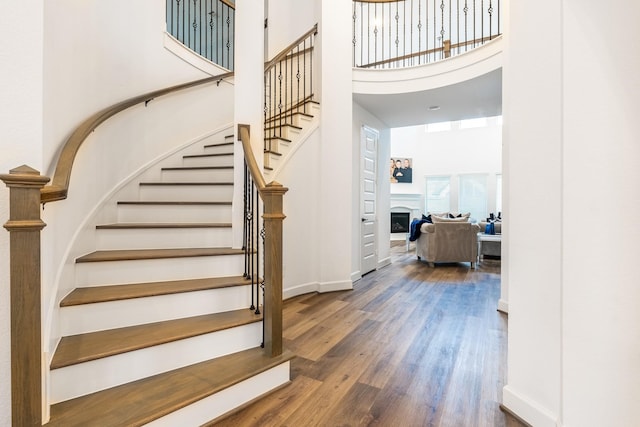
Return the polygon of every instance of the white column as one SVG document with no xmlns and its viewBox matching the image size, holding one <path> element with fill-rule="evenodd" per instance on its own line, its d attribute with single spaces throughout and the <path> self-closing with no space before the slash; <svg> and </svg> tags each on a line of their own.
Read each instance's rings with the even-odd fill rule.
<svg viewBox="0 0 640 427">
<path fill-rule="evenodd" d="M 3 2 L 0 21 L 0 91 L 2 98 L 0 105 L 0 173 L 5 173 L 23 163 L 43 171 L 42 158 L 43 104 L 43 17 L 44 1 L 22 1 Z M 11 392 L 9 278 L 9 233 L 0 228 L 0 426 L 11 425 Z M 9 191 L 4 185 L 0 189 L 0 224 L 4 224 L 9 218 Z"/>
<path fill-rule="evenodd" d="M 563 2 L 563 112 L 563 219 L 563 293 L 562 297 L 563 331 L 562 421 L 565 426 L 637 426 L 640 415 L 640 273 L 638 268 L 640 229 L 635 213 L 640 210 L 640 128 L 638 101 L 640 97 L 640 50 L 637 46 L 640 36 L 637 24 L 640 20 L 640 4 L 624 1 L 567 0 Z"/>
<path fill-rule="evenodd" d="M 562 304 L 562 75 L 562 17 L 561 2 L 554 0 L 542 0 L 537 2 L 509 1 L 505 18 L 508 22 L 507 48 L 503 70 L 504 85 L 503 102 L 505 152 L 503 157 L 506 186 L 505 232 L 504 261 L 508 269 L 509 327 L 508 352 L 508 380 L 503 392 L 503 404 L 536 427 L 554 427 L 561 416 Z"/>
<path fill-rule="evenodd" d="M 351 2 L 340 0 L 323 0 L 321 4 L 321 17 L 319 25 L 320 74 L 321 98 L 321 148 L 319 161 L 322 166 L 321 191 L 318 195 L 320 211 L 320 228 L 322 232 L 322 238 L 320 242 L 320 291 L 351 288 L 351 271 L 352 244 L 359 244 L 359 230 L 353 230 L 352 215 L 358 215 L 352 209 L 352 198 L 360 196 L 353 193 L 352 184 L 354 179 L 359 179 L 359 162 L 353 158 L 352 144 L 360 144 L 352 139 L 352 82 L 351 59 Z"/>
<path fill-rule="evenodd" d="M 235 16 L 235 59 L 234 130 L 237 139 L 237 124 L 249 124 L 251 128 L 251 139 L 255 157 L 261 170 L 264 163 L 263 152 L 263 115 L 264 55 L 264 2 L 253 0 L 237 0 Z M 242 186 L 243 178 L 243 159 L 242 155 L 236 155 L 234 165 L 234 182 L 241 184 L 235 186 L 234 199 L 233 221 L 235 230 L 242 230 L 243 210 Z M 234 233 L 234 247 L 241 247 L 242 233 Z M 242 153 L 242 145 L 236 141 L 235 153 Z"/>
</svg>

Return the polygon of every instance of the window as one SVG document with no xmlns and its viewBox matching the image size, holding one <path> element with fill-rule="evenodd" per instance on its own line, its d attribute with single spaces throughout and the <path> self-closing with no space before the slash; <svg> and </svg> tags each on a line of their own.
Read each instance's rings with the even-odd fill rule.
<svg viewBox="0 0 640 427">
<path fill-rule="evenodd" d="M 483 127 L 487 126 L 487 119 L 483 117 L 483 118 L 470 119 L 462 120 L 460 122 L 460 129 L 469 129 L 474 128 Z"/>
<path fill-rule="evenodd" d="M 484 174 L 467 174 L 459 176 L 459 209 L 460 213 L 470 212 L 472 218 L 479 220 L 486 218 L 487 214 L 487 176 Z"/>
<path fill-rule="evenodd" d="M 446 122 L 442 122 L 426 124 L 426 132 L 437 132 L 450 131 L 451 129 L 451 123 L 452 122 L 448 121 Z"/>
<path fill-rule="evenodd" d="M 450 176 L 430 176 L 426 178 L 426 189 L 425 212 L 436 212 L 440 213 L 445 212 L 449 212 L 450 208 Z"/>
</svg>

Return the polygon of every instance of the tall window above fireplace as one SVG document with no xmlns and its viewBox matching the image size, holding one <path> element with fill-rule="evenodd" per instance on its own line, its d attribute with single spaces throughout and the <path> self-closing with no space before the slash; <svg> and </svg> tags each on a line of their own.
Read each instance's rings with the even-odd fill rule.
<svg viewBox="0 0 640 427">
<path fill-rule="evenodd" d="M 409 212 L 391 212 L 391 228 L 390 233 L 409 233 L 410 216 Z"/>
</svg>

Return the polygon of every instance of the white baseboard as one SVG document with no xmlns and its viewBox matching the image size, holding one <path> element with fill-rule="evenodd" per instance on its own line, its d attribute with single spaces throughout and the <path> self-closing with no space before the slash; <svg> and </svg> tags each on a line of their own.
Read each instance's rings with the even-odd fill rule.
<svg viewBox="0 0 640 427">
<path fill-rule="evenodd" d="M 316 292 L 322 293 L 329 292 L 347 290 L 353 290 L 353 280 L 348 280 L 346 281 L 324 282 L 325 283 L 311 282 L 288 288 L 283 289 L 283 300 L 287 300 L 296 296 Z"/>
<path fill-rule="evenodd" d="M 377 268 L 379 269 L 391 264 L 391 258 L 389 257 L 383 259 L 378 261 Z"/>
<path fill-rule="evenodd" d="M 353 283 L 361 279 L 362 277 L 360 271 L 356 271 L 351 274 L 351 282 Z"/>
<path fill-rule="evenodd" d="M 503 406 L 529 424 L 536 427 L 559 427 L 561 424 L 557 421 L 557 417 L 552 413 L 535 402 L 514 391 L 513 388 L 508 385 L 503 388 Z"/>
<path fill-rule="evenodd" d="M 318 292 L 319 286 L 319 282 L 311 282 L 289 288 L 283 289 L 283 300 L 289 299 L 294 297 L 300 295 L 316 292 Z"/>
<path fill-rule="evenodd" d="M 350 279 L 345 281 L 341 281 L 325 282 L 319 284 L 318 291 L 320 293 L 337 291 L 348 290 L 353 290 L 353 283 Z"/>
<path fill-rule="evenodd" d="M 498 301 L 498 305 L 497 310 L 503 313 L 508 314 L 509 312 L 509 305 L 508 301 L 501 299 Z"/>
</svg>

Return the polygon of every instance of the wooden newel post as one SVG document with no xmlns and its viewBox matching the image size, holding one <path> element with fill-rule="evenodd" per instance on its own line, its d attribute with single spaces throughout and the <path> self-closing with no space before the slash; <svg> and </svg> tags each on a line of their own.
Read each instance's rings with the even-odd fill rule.
<svg viewBox="0 0 640 427">
<path fill-rule="evenodd" d="M 445 40 L 443 49 L 444 51 L 444 56 L 445 58 L 449 58 L 451 55 L 451 41 L 449 40 Z"/>
<path fill-rule="evenodd" d="M 40 219 L 40 190 L 50 180 L 45 176 L 41 176 L 39 172 L 23 164 L 0 177 L 10 190 L 10 219 L 3 225 L 10 233 L 10 293 L 11 315 L 11 367 L 12 389 L 12 426 L 42 426 L 42 401 L 41 356 L 42 352 L 41 325 L 40 232 L 46 224 Z"/>
<path fill-rule="evenodd" d="M 282 277 L 282 251 L 283 245 L 282 240 L 284 214 L 283 213 L 283 195 L 289 190 L 276 182 L 270 182 L 261 192 L 264 204 L 265 254 L 264 272 L 265 276 L 265 304 L 264 316 L 265 338 L 265 351 L 267 356 L 274 357 L 283 353 L 282 327 L 282 304 L 283 298 Z"/>
</svg>

